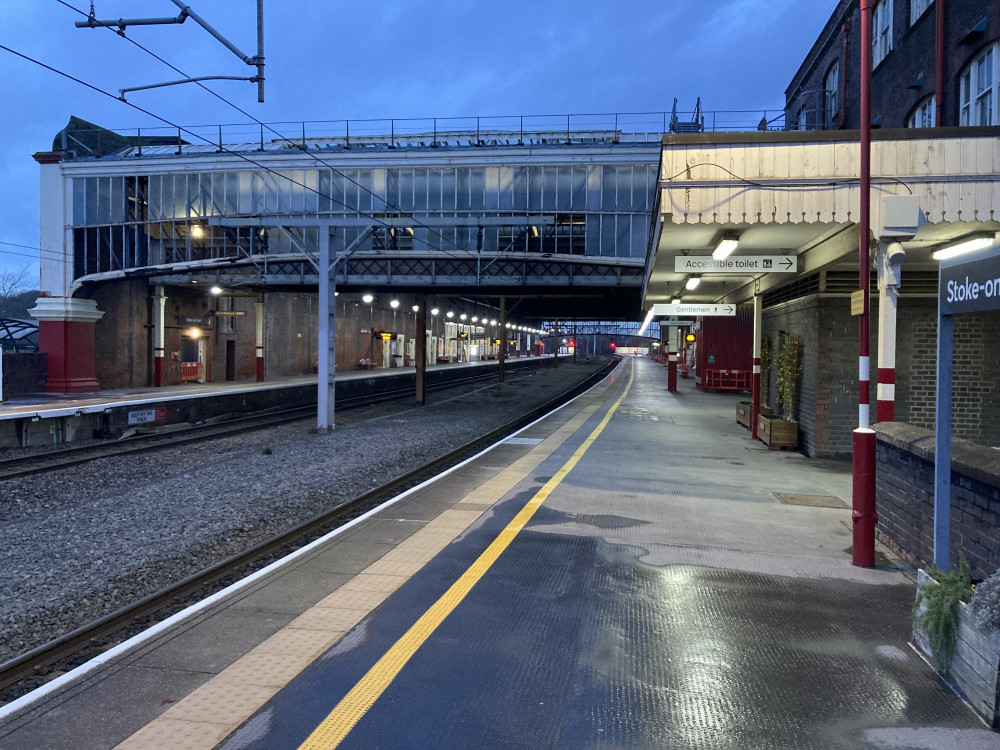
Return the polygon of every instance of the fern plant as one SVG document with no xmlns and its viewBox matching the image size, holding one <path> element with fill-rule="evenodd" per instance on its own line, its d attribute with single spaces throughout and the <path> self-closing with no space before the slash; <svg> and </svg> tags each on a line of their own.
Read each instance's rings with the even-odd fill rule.
<svg viewBox="0 0 1000 750">
<path fill-rule="evenodd" d="M 972 598 L 971 573 L 970 564 L 961 554 L 958 573 L 945 572 L 933 565 L 926 571 L 938 584 L 924 586 L 918 593 L 914 606 L 916 623 L 927 635 L 935 668 L 943 675 L 949 672 L 954 653 L 959 623 L 959 602 L 969 602 Z M 924 611 L 919 611 L 921 604 L 925 605 Z"/>
<path fill-rule="evenodd" d="M 796 408 L 797 382 L 802 370 L 802 363 L 800 353 L 800 336 L 793 334 L 786 334 L 778 353 L 778 374 L 777 391 L 778 401 L 782 408 L 782 416 L 789 421 L 794 421 Z"/>
</svg>

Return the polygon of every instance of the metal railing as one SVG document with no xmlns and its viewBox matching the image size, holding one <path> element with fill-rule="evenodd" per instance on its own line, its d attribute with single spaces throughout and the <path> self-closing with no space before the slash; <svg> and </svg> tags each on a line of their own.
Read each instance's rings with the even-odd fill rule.
<svg viewBox="0 0 1000 750">
<path fill-rule="evenodd" d="M 468 117 L 291 121 L 267 123 L 237 123 L 185 126 L 180 128 L 65 129 L 56 140 L 77 159 L 113 155 L 139 156 L 153 148 L 160 154 L 174 146 L 176 153 L 207 153 L 224 150 L 271 151 L 283 148 L 323 149 L 328 148 L 391 148 L 602 143 L 658 143 L 671 129 L 672 119 L 687 124 L 698 122 L 704 132 L 738 132 L 756 130 L 784 130 L 784 110 L 690 111 L 661 112 L 490 116 Z"/>
</svg>

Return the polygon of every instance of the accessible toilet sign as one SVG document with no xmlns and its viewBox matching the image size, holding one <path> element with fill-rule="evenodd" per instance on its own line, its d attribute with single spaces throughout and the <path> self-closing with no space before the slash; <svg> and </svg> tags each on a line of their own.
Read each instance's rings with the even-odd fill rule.
<svg viewBox="0 0 1000 750">
<path fill-rule="evenodd" d="M 1000 309 L 1000 248 L 994 248 L 976 256 L 958 257 L 941 263 L 940 270 L 939 294 L 940 314 L 947 315 L 995 310 Z"/>
<path fill-rule="evenodd" d="M 797 256 L 732 256 L 722 259 L 717 259 L 711 256 L 675 256 L 675 272 L 686 273 L 797 273 Z"/>
</svg>

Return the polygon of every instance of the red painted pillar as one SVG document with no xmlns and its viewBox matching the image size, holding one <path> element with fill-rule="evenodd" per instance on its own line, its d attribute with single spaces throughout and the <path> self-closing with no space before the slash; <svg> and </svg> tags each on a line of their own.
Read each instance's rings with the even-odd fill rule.
<svg viewBox="0 0 1000 750">
<path fill-rule="evenodd" d="M 678 369 L 677 338 L 678 326 L 668 326 L 668 392 L 677 392 L 677 373 Z"/>
<path fill-rule="evenodd" d="M 163 287 L 157 284 L 153 300 L 153 332 L 154 340 L 153 383 L 154 387 L 162 387 L 164 383 L 165 330 L 164 314 L 166 298 L 163 293 Z"/>
<path fill-rule="evenodd" d="M 39 322 L 39 351 L 47 355 L 47 368 L 46 391 L 58 393 L 73 393 L 98 391 L 101 387 L 95 376 L 95 324 L 103 315 L 93 300 L 59 297 L 41 297 L 36 302 L 36 307 L 28 312 Z"/>
<path fill-rule="evenodd" d="M 257 382 L 264 382 L 264 358 L 263 335 L 263 301 L 259 300 L 255 302 L 255 321 L 256 369 L 256 378 Z"/>
<path fill-rule="evenodd" d="M 754 302 L 752 357 L 751 397 L 752 401 L 751 416 L 751 436 L 755 441 L 758 437 L 758 419 L 760 411 L 761 356 L 762 344 L 762 296 L 755 293 Z"/>
</svg>

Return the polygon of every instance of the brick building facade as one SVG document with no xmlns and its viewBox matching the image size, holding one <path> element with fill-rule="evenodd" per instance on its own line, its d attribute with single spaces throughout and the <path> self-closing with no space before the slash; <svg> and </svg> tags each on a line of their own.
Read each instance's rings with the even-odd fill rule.
<svg viewBox="0 0 1000 750">
<path fill-rule="evenodd" d="M 873 0 L 872 126 L 885 128 L 999 124 L 998 101 L 1000 97 L 1000 0 Z M 860 127 L 860 13 L 858 0 L 841 0 L 786 90 L 786 122 L 789 129 L 855 129 Z M 942 22 L 942 53 L 939 61 L 935 50 L 938 21 Z"/>
</svg>

